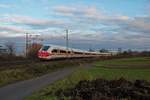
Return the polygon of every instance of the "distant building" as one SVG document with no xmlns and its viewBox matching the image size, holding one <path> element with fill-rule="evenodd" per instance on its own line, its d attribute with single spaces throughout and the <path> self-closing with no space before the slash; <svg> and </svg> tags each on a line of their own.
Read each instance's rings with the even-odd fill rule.
<svg viewBox="0 0 150 100">
<path fill-rule="evenodd" d="M 8 52 L 8 49 L 4 46 L 0 45 L 0 55 L 5 54 L 9 53 Z"/>
<path fill-rule="evenodd" d="M 114 51 L 110 50 L 109 53 L 113 54 L 111 55 L 116 55 L 120 53 L 118 51 Z"/>
</svg>

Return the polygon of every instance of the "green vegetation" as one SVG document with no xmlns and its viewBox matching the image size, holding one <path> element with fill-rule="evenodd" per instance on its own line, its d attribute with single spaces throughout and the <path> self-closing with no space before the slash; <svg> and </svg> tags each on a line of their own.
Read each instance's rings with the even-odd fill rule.
<svg viewBox="0 0 150 100">
<path fill-rule="evenodd" d="M 128 69 L 126 68 L 132 69 L 133 68 L 137 69 L 138 68 L 143 68 L 141 69 L 146 68 L 150 68 L 150 57 L 134 57 L 132 58 L 126 58 L 118 59 L 108 60 L 101 62 L 97 62 L 95 65 L 98 67 L 116 68 L 114 69 L 119 68 L 123 68 Z"/>
<path fill-rule="evenodd" d="M 75 86 L 80 80 L 84 80 L 84 79 L 88 80 L 92 80 L 97 78 L 114 79 L 118 79 L 122 77 L 126 78 L 128 80 L 134 80 L 139 79 L 146 80 L 150 81 L 150 57 L 140 57 L 136 58 L 132 58 L 116 59 L 111 60 L 101 61 L 96 62 L 92 68 L 90 69 L 81 68 L 75 72 L 71 75 L 62 80 L 60 80 L 49 86 L 35 93 L 31 96 L 26 98 L 26 100 L 58 100 L 57 95 L 56 97 L 57 92 L 55 91 L 61 90 L 60 92 Z M 69 99 L 64 97 L 66 100 Z M 115 67 L 116 66 L 118 67 Z"/>
<path fill-rule="evenodd" d="M 53 84 L 45 88 L 38 92 L 37 92 L 30 97 L 27 98 L 27 100 L 57 100 L 57 97 L 55 96 L 55 92 L 59 90 L 60 89 L 64 90 L 68 88 L 68 86 L 70 87 L 74 87 L 76 83 L 77 84 L 80 80 L 85 80 L 83 79 L 87 80 L 91 79 L 92 81 L 93 77 L 92 78 L 90 74 L 89 73 L 89 72 L 82 68 L 78 68 L 80 69 L 69 76 L 62 80 L 57 81 Z"/>
<path fill-rule="evenodd" d="M 150 57 L 138 57 L 136 58 L 128 58 L 120 59 L 108 60 L 100 62 L 95 63 L 95 67 L 91 69 L 90 69 L 89 73 L 94 77 L 99 77 L 109 79 L 117 79 L 121 77 L 123 77 L 129 80 L 142 79 L 146 80 L 150 80 Z"/>
<path fill-rule="evenodd" d="M 45 74 L 50 73 L 59 69 L 63 68 L 72 67 L 76 65 L 77 66 L 82 62 L 80 61 L 57 61 L 55 62 L 38 62 L 28 63 L 28 64 L 26 63 L 22 65 L 15 65 L 3 67 L 1 65 L 0 70 L 0 87 L 5 85 L 19 81 L 25 80 L 33 78 L 44 75 Z"/>
</svg>

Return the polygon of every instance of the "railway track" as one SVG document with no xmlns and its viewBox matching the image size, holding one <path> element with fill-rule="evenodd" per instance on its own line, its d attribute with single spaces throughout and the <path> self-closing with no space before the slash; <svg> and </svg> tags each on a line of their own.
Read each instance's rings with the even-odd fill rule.
<svg viewBox="0 0 150 100">
<path fill-rule="evenodd" d="M 8 61 L 0 62 L 0 67 L 5 66 L 19 65 L 25 64 L 38 63 L 44 63 L 57 62 L 64 61 L 68 60 L 69 61 L 74 59 L 69 59 L 71 60 L 67 59 L 59 59 L 57 60 L 44 60 L 46 61 L 42 60 L 30 60 L 16 61 Z M 76 58 L 76 60 L 77 60 L 77 59 Z"/>
<path fill-rule="evenodd" d="M 29 61 L 8 61 L 0 62 L 0 68 L 2 66 L 13 65 L 17 65 L 26 63 L 30 63 L 32 61 L 27 60 Z"/>
<path fill-rule="evenodd" d="M 22 60 L 12 61 L 8 61 L 0 62 L 0 68 L 7 68 L 5 67 L 10 68 L 14 68 L 19 65 L 25 65 L 30 66 L 28 65 L 32 66 L 30 65 L 43 64 L 47 64 L 60 63 L 60 64 L 64 62 L 76 62 L 74 61 L 79 62 L 89 62 L 98 60 L 102 60 L 105 58 L 74 58 L 72 59 L 62 59 L 48 60 L 38 60 L 40 59 L 32 60 Z M 107 59 L 109 59 L 108 57 Z"/>
</svg>

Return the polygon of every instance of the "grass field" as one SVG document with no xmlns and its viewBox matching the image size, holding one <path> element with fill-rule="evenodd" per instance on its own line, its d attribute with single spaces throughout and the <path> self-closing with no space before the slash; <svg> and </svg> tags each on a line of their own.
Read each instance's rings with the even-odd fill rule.
<svg viewBox="0 0 150 100">
<path fill-rule="evenodd" d="M 121 59 L 109 60 L 101 62 L 99 62 L 95 63 L 95 67 L 91 68 L 89 72 L 93 77 L 99 77 L 109 79 L 117 79 L 121 77 L 123 77 L 129 80 L 142 79 L 146 80 L 150 80 L 150 58 L 148 57 L 141 57 L 137 58 L 130 58 L 126 59 L 128 58 Z"/>
<path fill-rule="evenodd" d="M 60 89 L 63 90 L 73 87 L 81 80 L 92 80 L 98 78 L 103 78 L 111 80 L 112 79 L 117 79 L 122 77 L 132 81 L 133 80 L 139 79 L 146 80 L 150 81 L 150 57 L 138 57 L 136 58 L 132 58 L 116 59 L 112 60 L 100 61 L 96 62 L 91 69 L 80 68 L 79 70 L 75 72 L 71 75 L 62 80 L 60 80 L 51 85 L 50 85 L 39 91 L 35 93 L 31 96 L 26 98 L 26 100 L 58 100 L 57 96 L 56 95 L 56 91 Z M 65 99 L 67 100 L 67 98 Z"/>
</svg>

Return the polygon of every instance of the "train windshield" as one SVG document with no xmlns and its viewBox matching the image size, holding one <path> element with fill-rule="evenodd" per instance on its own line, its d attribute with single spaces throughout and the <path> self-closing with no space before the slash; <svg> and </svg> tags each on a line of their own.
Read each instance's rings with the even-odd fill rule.
<svg viewBox="0 0 150 100">
<path fill-rule="evenodd" d="M 51 47 L 49 46 L 44 46 L 42 49 L 42 51 L 46 51 Z"/>
</svg>

